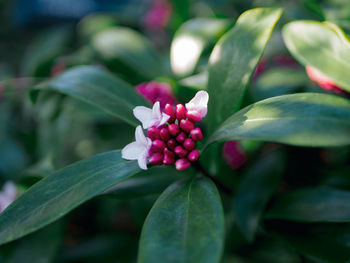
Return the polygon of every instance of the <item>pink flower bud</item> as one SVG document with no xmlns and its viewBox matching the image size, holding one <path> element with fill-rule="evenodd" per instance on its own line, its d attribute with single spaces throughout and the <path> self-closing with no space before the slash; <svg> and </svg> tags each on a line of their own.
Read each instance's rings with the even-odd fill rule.
<svg viewBox="0 0 350 263">
<path fill-rule="evenodd" d="M 161 140 L 157 139 L 153 141 L 152 144 L 153 149 L 158 152 L 163 152 L 165 147 L 166 147 L 165 143 Z"/>
<path fill-rule="evenodd" d="M 192 139 L 188 138 L 184 141 L 183 146 L 185 146 L 183 147 L 189 151 L 192 151 L 195 147 L 196 144 L 195 143 Z"/>
<path fill-rule="evenodd" d="M 160 138 L 159 129 L 155 127 L 151 127 L 147 129 L 147 137 L 149 137 L 152 141 Z"/>
<path fill-rule="evenodd" d="M 177 145 L 176 141 L 174 140 L 176 139 L 171 139 L 167 141 L 167 145 L 169 149 L 173 150 Z"/>
<path fill-rule="evenodd" d="M 180 131 L 180 129 L 178 125 L 173 123 L 174 124 L 170 124 L 168 127 L 168 129 L 169 133 L 173 136 L 176 136 Z"/>
<path fill-rule="evenodd" d="M 164 113 L 170 116 L 169 120 L 168 121 L 169 123 L 173 123 L 174 122 L 176 118 L 176 114 L 174 110 L 172 105 L 168 104 L 165 105 Z"/>
<path fill-rule="evenodd" d="M 176 141 L 180 143 L 183 143 L 186 139 L 187 137 L 185 133 L 183 132 L 182 132 L 176 137 Z"/>
<path fill-rule="evenodd" d="M 175 156 L 173 152 L 172 152 L 166 148 L 164 150 L 164 155 L 163 164 L 166 165 L 170 165 L 174 164 L 175 160 Z"/>
<path fill-rule="evenodd" d="M 159 153 L 156 153 L 152 156 L 151 156 L 149 160 L 151 164 L 155 165 L 159 165 L 163 164 L 164 155 L 163 154 L 158 152 Z"/>
<path fill-rule="evenodd" d="M 246 155 L 243 151 L 238 141 L 229 141 L 224 144 L 223 151 L 223 156 L 226 161 L 230 166 L 233 169 L 237 169 L 243 166 L 247 160 L 247 156 Z"/>
<path fill-rule="evenodd" d="M 175 154 L 176 154 L 181 158 L 187 157 L 186 156 L 188 152 L 189 151 L 185 150 L 182 146 L 176 146 L 174 149 Z"/>
<path fill-rule="evenodd" d="M 199 151 L 196 149 L 194 150 L 188 154 L 187 159 L 192 162 L 194 162 L 198 160 L 199 156 Z"/>
<path fill-rule="evenodd" d="M 203 139 L 203 135 L 201 129 L 197 127 L 197 128 L 192 129 L 190 133 L 191 138 L 196 141 L 201 141 Z"/>
<path fill-rule="evenodd" d="M 160 138 L 165 141 L 168 141 L 170 138 L 170 134 L 167 128 L 162 128 L 159 133 L 160 134 Z"/>
<path fill-rule="evenodd" d="M 183 159 L 180 159 L 175 162 L 175 166 L 177 170 L 182 171 L 187 169 L 188 167 L 189 169 L 190 163 L 187 159 L 181 158 Z"/>
<path fill-rule="evenodd" d="M 186 115 L 189 120 L 195 123 L 196 122 L 200 122 L 202 120 L 202 116 L 201 116 L 200 112 L 193 110 L 191 110 L 187 112 Z"/>
<path fill-rule="evenodd" d="M 185 106 L 181 104 L 177 104 L 176 107 L 176 117 L 178 121 L 179 121 L 186 118 L 186 110 Z"/>
<path fill-rule="evenodd" d="M 193 122 L 192 122 L 188 120 L 182 119 L 180 123 L 180 128 L 187 133 L 189 133 L 193 128 L 194 130 L 194 126 Z"/>
</svg>

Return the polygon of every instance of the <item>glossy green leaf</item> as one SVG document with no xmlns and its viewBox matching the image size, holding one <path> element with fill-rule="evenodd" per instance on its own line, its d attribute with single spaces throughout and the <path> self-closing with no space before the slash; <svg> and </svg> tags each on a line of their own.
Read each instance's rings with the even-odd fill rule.
<svg viewBox="0 0 350 263">
<path fill-rule="evenodd" d="M 172 183 L 183 178 L 183 173 L 178 171 L 173 168 L 163 167 L 153 167 L 146 171 L 142 171 L 135 176 L 125 181 L 120 183 L 103 193 L 118 198 L 133 198 L 160 193 L 163 191 Z"/>
<path fill-rule="evenodd" d="M 63 93 L 82 101 L 86 102 L 99 108 L 135 126 L 139 124 L 133 115 L 133 108 L 139 105 L 143 105 L 147 106 L 147 102 L 134 91 L 133 87 L 106 71 L 100 68 L 92 66 L 78 66 L 51 80 L 39 84 L 36 88 L 39 89 L 52 89 Z"/>
<path fill-rule="evenodd" d="M 124 161 L 121 157 L 121 151 L 117 150 L 111 152 L 103 153 L 68 166 L 48 176 L 33 186 L 7 208 L 4 212 L 0 214 L 0 244 L 8 242 L 30 233 L 56 220 L 64 215 L 82 203 L 101 193 L 115 184 L 120 182 L 139 171 L 137 162 L 130 162 Z"/>
<path fill-rule="evenodd" d="M 273 219 L 281 219 L 294 221 L 311 222 L 350 222 L 350 193 L 347 191 L 334 189 L 326 187 L 318 187 L 320 188 L 301 189 L 288 193 L 279 198 L 266 215 L 266 218 Z"/>
<path fill-rule="evenodd" d="M 269 223 L 269 233 L 274 233 L 278 238 L 282 242 L 307 258 L 312 260 L 312 262 L 333 263 L 348 263 L 350 258 L 350 224 L 329 224 L 325 223 L 319 224 L 306 224 L 286 222 L 277 222 L 273 221 Z"/>
<path fill-rule="evenodd" d="M 239 109 L 245 90 L 263 52 L 270 37 L 272 31 L 281 14 L 281 10 L 274 8 L 258 8 L 247 11 L 240 16 L 235 26 L 218 41 L 210 57 L 209 68 L 208 91 L 210 96 L 208 112 L 211 132 L 216 127 L 232 114 Z"/>
<path fill-rule="evenodd" d="M 62 55 L 62 53 L 66 47 L 72 35 L 72 31 L 70 27 L 66 26 L 59 26 L 51 28 L 37 36 L 29 46 L 25 54 L 23 62 L 21 71 L 24 76 L 37 77 L 47 77 L 50 73 L 51 69 L 51 65 L 54 59 L 60 55 Z"/>
<path fill-rule="evenodd" d="M 317 93 L 301 93 L 270 98 L 256 103 L 246 107 L 230 117 L 220 126 L 208 140 L 207 145 L 215 141 L 232 140 L 258 140 L 276 142 L 294 145 L 303 146 L 325 147 L 334 146 L 346 145 L 350 144 L 350 101 L 337 96 Z"/>
<path fill-rule="evenodd" d="M 138 263 L 152 263 L 160 261 L 170 263 L 191 263 L 195 262 L 208 263 L 215 263 L 219 262 L 223 248 L 224 230 L 224 219 L 223 210 L 218 192 L 214 184 L 208 178 L 196 178 L 189 180 L 175 183 L 168 187 L 156 202 L 149 214 L 144 224 L 141 236 L 138 259 Z"/>
<path fill-rule="evenodd" d="M 203 51 L 209 44 L 213 44 L 229 27 L 230 21 L 225 19 L 205 18 L 195 18 L 184 23 L 175 34 L 171 47 L 171 64 L 173 72 L 177 75 L 181 76 L 185 76 L 193 73 L 200 57 Z"/>
<path fill-rule="evenodd" d="M 132 29 L 124 27 L 114 27 L 101 32 L 95 35 L 92 40 L 92 46 L 101 57 L 105 60 L 107 64 L 118 62 L 122 63 L 124 67 L 130 68 L 142 76 L 146 78 L 152 79 L 160 75 L 162 71 L 159 59 L 156 54 L 149 40 L 136 31 Z"/>
<path fill-rule="evenodd" d="M 277 151 L 264 156 L 254 165 L 247 171 L 238 188 L 234 200 L 234 210 L 237 223 L 242 233 L 249 242 L 253 241 L 263 211 L 268 201 L 276 189 L 279 185 L 281 176 L 283 171 L 283 165 L 284 161 L 280 151 Z"/>
<path fill-rule="evenodd" d="M 328 77 L 342 88 L 350 92 L 350 77 L 349 73 L 350 69 L 350 44 L 349 40 L 339 27 L 329 22 L 303 21 L 297 21 L 286 25 L 283 30 L 283 36 L 285 44 L 294 57 L 302 64 L 311 66 L 317 69 Z"/>
</svg>

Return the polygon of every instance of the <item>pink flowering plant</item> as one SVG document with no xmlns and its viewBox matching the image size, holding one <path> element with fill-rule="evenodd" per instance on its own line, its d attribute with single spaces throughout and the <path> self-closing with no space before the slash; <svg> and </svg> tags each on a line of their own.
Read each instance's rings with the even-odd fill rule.
<svg viewBox="0 0 350 263">
<path fill-rule="evenodd" d="M 0 246 L 0 262 L 81 262 L 170 263 L 301 262 L 350 263 L 350 169 L 350 44 L 344 20 L 339 18 L 324 22 L 294 19 L 301 16 L 332 18 L 335 11 L 313 1 L 290 1 L 275 1 L 278 7 L 257 7 L 258 1 L 237 1 L 226 1 L 218 15 L 209 2 L 152 0 L 139 7 L 143 14 L 137 13 L 132 21 L 125 19 L 129 14 L 117 18 L 110 14 L 90 15 L 82 19 L 75 28 L 59 28 L 41 35 L 29 46 L 20 72 L 0 84 L 0 167 Z M 232 12 L 225 18 L 216 18 Z"/>
</svg>

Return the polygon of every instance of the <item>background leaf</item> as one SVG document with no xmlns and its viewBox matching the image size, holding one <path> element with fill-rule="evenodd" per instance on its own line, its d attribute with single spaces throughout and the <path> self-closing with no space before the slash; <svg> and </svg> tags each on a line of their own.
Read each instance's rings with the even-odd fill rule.
<svg viewBox="0 0 350 263">
<path fill-rule="evenodd" d="M 68 26 L 55 26 L 42 33 L 36 37 L 27 49 L 25 55 L 23 62 L 21 71 L 24 76 L 39 77 L 45 77 L 50 74 L 51 66 L 55 58 L 62 54 L 69 42 L 72 36 L 72 29 Z M 56 34 L 52 34 L 53 31 Z"/>
<path fill-rule="evenodd" d="M 266 215 L 266 218 L 273 219 L 281 219 L 294 221 L 311 222 L 350 222 L 350 193 L 347 191 L 339 190 L 326 187 L 318 187 L 320 188 L 299 189 L 286 194 L 279 198 Z"/>
<path fill-rule="evenodd" d="M 91 44 L 96 51 L 109 66 L 116 63 L 123 63 L 117 68 L 122 71 L 125 66 L 135 71 L 146 79 L 152 79 L 162 74 L 162 70 L 159 59 L 156 54 L 148 39 L 133 29 L 118 26 L 113 28 L 108 29 L 97 34 L 93 38 Z"/>
<path fill-rule="evenodd" d="M 226 19 L 204 18 L 196 18 L 188 21 L 181 26 L 176 33 L 172 42 L 171 49 L 171 64 L 173 72 L 177 75 L 181 76 L 185 76 L 193 73 L 200 57 L 204 49 L 215 42 L 229 27 L 230 21 Z"/>
<path fill-rule="evenodd" d="M 350 43 L 348 39 L 339 27 L 329 22 L 303 21 L 296 21 L 286 25 L 283 30 L 283 36 L 285 44 L 294 57 L 302 64 L 311 66 L 317 69 L 331 79 L 338 85 L 345 90 L 350 91 L 350 75 L 348 74 L 350 71 Z"/>
<path fill-rule="evenodd" d="M 38 89 L 52 89 L 63 93 L 93 105 L 121 119 L 136 127 L 139 123 L 133 115 L 133 108 L 139 105 L 143 105 L 147 106 L 147 102 L 139 95 L 135 91 L 132 86 L 106 71 L 100 68 L 92 66 L 78 66 L 49 81 L 44 82 L 35 87 Z"/>
<path fill-rule="evenodd" d="M 211 131 L 232 114 L 239 109 L 247 84 L 257 65 L 259 60 L 263 53 L 268 40 L 275 25 L 281 15 L 281 10 L 274 8 L 258 8 L 247 11 L 240 16 L 235 26 L 218 41 L 210 57 L 209 66 L 208 90 L 210 97 L 208 111 Z"/>
<path fill-rule="evenodd" d="M 126 162 L 121 157 L 121 151 L 118 150 L 97 155 L 71 165 L 56 172 L 40 181 L 28 190 L 5 210 L 0 216 L 0 244 L 8 242 L 23 236 L 36 230 L 58 219 L 77 206 L 104 191 L 113 185 L 124 180 L 140 170 L 136 162 Z"/>
<path fill-rule="evenodd" d="M 331 263 L 348 263 L 350 256 L 350 224 L 307 224 L 271 221 L 269 224 L 269 229 L 279 240 L 314 262 Z"/>
<path fill-rule="evenodd" d="M 224 218 L 223 211 L 219 195 L 215 186 L 209 179 L 203 178 L 196 178 L 189 180 L 175 183 L 168 187 L 155 203 L 144 224 L 141 237 L 138 260 L 139 263 L 158 262 L 160 258 L 163 262 L 172 263 L 178 262 L 185 263 L 201 262 L 204 263 L 214 263 L 219 262 L 223 248 Z"/>
<path fill-rule="evenodd" d="M 315 93 L 301 93 L 270 98 L 251 105 L 234 114 L 221 125 L 208 140 L 207 145 L 215 141 L 230 140 L 259 140 L 277 142 L 301 146 L 314 146 L 322 147 L 346 145 L 350 144 L 350 101 L 337 96 Z"/>
<path fill-rule="evenodd" d="M 234 210 L 237 223 L 240 229 L 247 240 L 251 242 L 255 236 L 261 215 L 268 201 L 278 186 L 282 175 L 284 163 L 283 156 L 279 150 L 264 156 L 247 171 L 238 188 L 234 200 Z"/>
</svg>

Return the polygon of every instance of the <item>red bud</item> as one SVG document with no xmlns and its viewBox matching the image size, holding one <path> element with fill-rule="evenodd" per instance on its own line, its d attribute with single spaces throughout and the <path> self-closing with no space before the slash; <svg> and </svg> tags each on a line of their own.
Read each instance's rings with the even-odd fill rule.
<svg viewBox="0 0 350 263">
<path fill-rule="evenodd" d="M 193 128 L 194 130 L 194 125 L 191 121 L 187 120 L 183 120 L 185 119 L 181 120 L 180 124 L 180 128 L 187 133 L 189 133 Z"/>
<path fill-rule="evenodd" d="M 149 160 L 151 164 L 155 165 L 159 165 L 163 164 L 163 160 L 164 156 L 163 154 L 158 152 L 159 153 L 156 153 L 152 156 L 151 156 Z"/>
<path fill-rule="evenodd" d="M 164 113 L 170 116 L 169 120 L 168 121 L 169 123 L 173 123 L 174 122 L 176 118 L 176 114 L 173 108 L 170 104 L 166 104 L 165 106 Z"/>
<path fill-rule="evenodd" d="M 178 121 L 179 121 L 186 118 L 186 110 L 185 106 L 181 104 L 177 104 L 176 107 L 175 112 L 176 110 L 176 117 Z"/>
<path fill-rule="evenodd" d="M 192 129 L 190 133 L 191 138 L 196 141 L 201 141 L 203 139 L 203 135 L 201 129 L 197 127 L 197 128 Z"/>
<path fill-rule="evenodd" d="M 175 166 L 177 170 L 182 171 L 187 169 L 188 167 L 189 169 L 190 163 L 187 159 L 182 158 L 184 159 L 180 159 L 175 162 Z"/>
<path fill-rule="evenodd" d="M 192 151 L 192 153 L 191 151 L 187 157 L 188 160 L 192 162 L 194 162 L 198 160 L 199 156 L 199 151 L 196 149 Z"/>
<path fill-rule="evenodd" d="M 187 138 L 184 142 L 183 144 L 184 148 L 188 150 L 188 151 L 192 151 L 195 147 L 196 143 L 192 140 L 193 139 Z"/>
<path fill-rule="evenodd" d="M 172 136 L 176 136 L 180 131 L 180 129 L 178 125 L 176 124 L 171 124 L 168 126 L 168 130 L 169 132 Z"/>
</svg>

